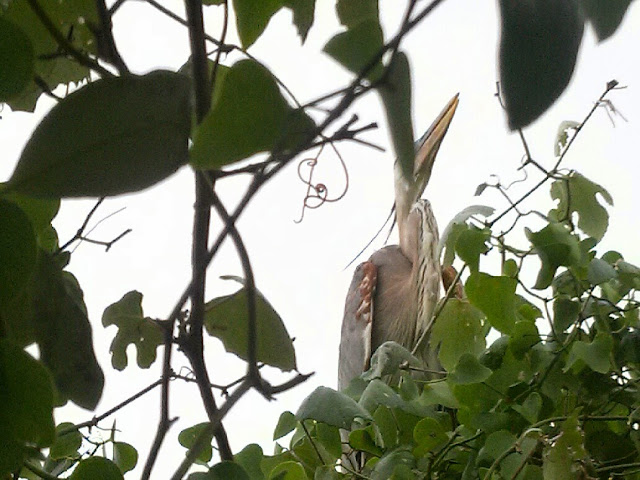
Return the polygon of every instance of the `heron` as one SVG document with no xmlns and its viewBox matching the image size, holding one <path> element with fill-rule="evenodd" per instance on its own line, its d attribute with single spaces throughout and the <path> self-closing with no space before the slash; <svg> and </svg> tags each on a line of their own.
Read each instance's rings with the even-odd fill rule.
<svg viewBox="0 0 640 480">
<path fill-rule="evenodd" d="M 390 245 L 374 252 L 368 260 L 360 264 L 356 269 L 346 297 L 339 352 L 338 389 L 343 390 L 348 386 L 351 380 L 368 370 L 372 353 L 385 341 L 394 341 L 411 350 L 430 323 L 440 292 L 440 284 L 443 278 L 437 251 L 439 238 L 437 224 L 429 201 L 421 198 L 430 178 L 437 153 L 458 105 L 458 95 L 454 95 L 427 131 L 416 143 L 413 177 L 407 179 L 398 160 L 394 164 L 395 188 L 395 210 L 399 236 L 399 245 Z M 428 342 L 423 342 L 424 347 L 418 353 L 423 360 L 427 369 L 439 368 L 436 351 L 428 347 Z M 451 278 L 444 279 L 451 284 Z"/>
</svg>

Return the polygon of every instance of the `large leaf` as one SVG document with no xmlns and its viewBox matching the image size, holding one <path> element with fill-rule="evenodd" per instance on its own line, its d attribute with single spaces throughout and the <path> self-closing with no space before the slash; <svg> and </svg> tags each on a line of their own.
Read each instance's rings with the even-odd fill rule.
<svg viewBox="0 0 640 480">
<path fill-rule="evenodd" d="M 233 5 L 236 16 L 236 23 L 238 32 L 242 45 L 245 49 L 251 46 L 265 30 L 271 18 L 279 9 L 283 7 L 285 0 L 233 0 Z"/>
<path fill-rule="evenodd" d="M 301 38 L 303 44 L 305 42 L 309 31 L 314 22 L 315 6 L 316 0 L 284 0 L 284 5 L 288 8 L 292 10 L 293 16 L 293 22 L 297 29 L 298 34 Z"/>
<path fill-rule="evenodd" d="M 558 201 L 557 209 L 552 211 L 559 221 L 569 218 L 574 212 L 578 214 L 578 226 L 588 235 L 599 241 L 604 235 L 608 226 L 608 213 L 598 200 L 598 193 L 609 205 L 613 205 L 613 199 L 606 189 L 576 172 L 572 172 L 568 177 L 557 180 L 551 185 L 551 197 Z"/>
<path fill-rule="evenodd" d="M 85 459 L 80 462 L 70 477 L 70 480 L 94 480 L 98 479 L 103 480 L 124 480 L 123 475 L 117 465 L 104 457 L 94 456 Z"/>
<path fill-rule="evenodd" d="M 364 68 L 369 66 L 374 57 L 379 53 L 384 44 L 382 30 L 378 20 L 371 19 L 360 23 L 346 31 L 337 34 L 325 45 L 324 50 L 327 53 L 343 66 L 355 74 L 359 74 L 363 72 Z M 366 72 L 366 78 L 373 80 L 378 79 L 382 72 L 382 63 L 380 59 Z"/>
<path fill-rule="evenodd" d="M 439 345 L 439 351 L 438 356 L 443 367 L 449 372 L 453 369 L 462 355 L 468 353 L 479 356 L 485 349 L 486 345 L 482 322 L 483 314 L 468 302 L 453 298 L 448 300 L 441 313 L 434 325 L 430 343 L 432 349 Z"/>
<path fill-rule="evenodd" d="M 568 371 L 579 359 L 593 370 L 600 373 L 604 374 L 608 373 L 611 368 L 611 361 L 613 349 L 613 342 L 612 337 L 608 334 L 602 333 L 598 333 L 593 341 L 589 343 L 582 341 L 575 341 L 572 346 L 565 367 L 565 371 Z"/>
<path fill-rule="evenodd" d="M 41 361 L 52 371 L 61 401 L 71 400 L 78 405 L 87 409 L 94 409 L 101 396 L 104 383 L 104 375 L 96 359 L 92 343 L 92 332 L 82 294 L 77 281 L 71 274 L 62 271 L 55 258 L 41 250 L 39 257 L 34 286 L 34 319 L 37 341 L 40 347 Z"/>
<path fill-rule="evenodd" d="M 232 66 L 216 87 L 220 89 L 210 111 L 195 131 L 191 153 L 191 164 L 197 168 L 217 168 L 246 158 L 259 152 L 278 150 L 282 151 L 295 146 L 313 131 L 315 125 L 311 118 L 302 111 L 292 108 L 282 95 L 274 77 L 265 67 L 253 60 L 242 60 Z"/>
<path fill-rule="evenodd" d="M 412 91 L 410 67 L 408 59 L 404 52 L 399 51 L 393 56 L 385 78 L 385 82 L 378 88 L 385 110 L 388 128 L 391 135 L 395 154 L 402 168 L 403 174 L 409 183 L 413 184 L 415 148 L 413 135 L 412 112 Z"/>
<path fill-rule="evenodd" d="M 26 444 L 35 444 L 42 447 L 50 445 L 54 440 L 55 434 L 53 418 L 53 391 L 52 382 L 48 372 L 41 364 L 13 343 L 5 339 L 0 339 L 0 439 L 0 475 L 7 476 L 21 465 L 25 454 Z"/>
<path fill-rule="evenodd" d="M 336 3 L 336 13 L 341 24 L 348 28 L 350 28 L 362 22 L 372 20 L 379 21 L 379 11 L 378 0 L 338 0 Z"/>
<path fill-rule="evenodd" d="M 34 67 L 34 54 L 33 47 L 28 37 L 19 26 L 8 20 L 0 17 L 0 102 L 5 102 L 21 92 L 28 84 L 32 79 Z"/>
<path fill-rule="evenodd" d="M 495 328 L 500 331 L 508 334 L 512 332 L 516 321 L 516 313 L 515 308 L 516 300 L 515 291 L 517 283 L 514 279 L 502 276 L 495 277 L 484 273 L 473 273 L 468 279 L 465 285 L 465 290 L 472 304 L 484 312 L 487 317 L 487 321 Z"/>
<path fill-rule="evenodd" d="M 248 360 L 248 325 L 247 290 L 243 288 L 231 295 L 217 298 L 207 303 L 204 324 L 206 329 L 209 334 L 218 338 L 223 342 L 226 350 L 235 354 L 244 360 Z M 288 371 L 296 368 L 295 353 L 291 339 L 281 318 L 260 292 L 256 291 L 256 319 L 257 347 L 256 358 L 260 362 Z"/>
<path fill-rule="evenodd" d="M 501 26 L 500 52 L 499 56 L 501 87 L 507 111 L 509 127 L 513 130 L 527 126 L 547 110 L 565 89 L 572 75 L 581 41 L 584 27 L 578 0 L 533 0 L 524 2 L 507 0 L 500 0 Z"/>
<path fill-rule="evenodd" d="M 302 402 L 296 414 L 296 418 L 300 421 L 311 419 L 341 428 L 348 429 L 355 418 L 360 418 L 371 420 L 371 417 L 367 411 L 352 399 L 343 393 L 324 387 L 318 387 Z"/>
<path fill-rule="evenodd" d="M 151 186 L 174 172 L 188 160 L 188 138 L 191 125 L 190 106 L 190 84 L 187 76 L 165 71 L 157 71 L 143 76 L 128 76 L 98 80 L 69 95 L 54 107 L 38 126 L 23 151 L 17 166 L 8 184 L 8 189 L 35 196 L 51 197 L 104 196 L 136 191 Z"/>
<path fill-rule="evenodd" d="M 492 373 L 491 369 L 482 365 L 476 356 L 465 352 L 459 359 L 453 371 L 449 375 L 450 382 L 457 384 L 471 384 L 483 382 L 489 378 Z"/>
<path fill-rule="evenodd" d="M 612 36 L 619 27 L 631 3 L 631 0 L 581 0 L 581 5 L 586 17 L 593 27 L 600 42 L 605 40 Z"/>
<path fill-rule="evenodd" d="M 115 369 L 122 370 L 126 367 L 128 362 L 126 350 L 130 344 L 135 345 L 137 352 L 137 362 L 139 367 L 148 368 L 155 362 L 158 348 L 165 340 L 160 326 L 150 318 L 144 316 L 141 304 L 143 295 L 135 290 L 127 293 L 117 302 L 106 308 L 102 317 L 102 323 L 105 328 L 115 324 L 118 328 L 118 332 L 112 342 L 110 349 L 112 353 L 112 364 Z"/>
</svg>

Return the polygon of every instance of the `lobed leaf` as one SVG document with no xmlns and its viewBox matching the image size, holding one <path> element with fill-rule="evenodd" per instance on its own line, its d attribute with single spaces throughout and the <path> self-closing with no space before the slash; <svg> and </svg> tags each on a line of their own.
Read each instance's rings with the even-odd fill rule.
<svg viewBox="0 0 640 480">
<path fill-rule="evenodd" d="M 514 279 L 502 276 L 496 277 L 481 272 L 471 274 L 467 280 L 465 287 L 465 291 L 472 305 L 480 309 L 487 316 L 487 320 L 493 327 L 502 332 L 508 334 L 513 331 L 516 318 L 516 310 L 515 312 L 516 300 L 515 291 L 517 283 Z"/>
<path fill-rule="evenodd" d="M 540 289 L 544 289 L 551 285 L 557 270 L 560 266 L 572 266 L 578 264 L 581 258 L 580 246 L 577 237 L 569 232 L 569 230 L 561 224 L 555 223 L 550 223 L 540 231 L 532 233 L 529 229 L 525 229 L 525 233 L 532 244 L 542 263 L 536 282 L 533 288 Z"/>
</svg>

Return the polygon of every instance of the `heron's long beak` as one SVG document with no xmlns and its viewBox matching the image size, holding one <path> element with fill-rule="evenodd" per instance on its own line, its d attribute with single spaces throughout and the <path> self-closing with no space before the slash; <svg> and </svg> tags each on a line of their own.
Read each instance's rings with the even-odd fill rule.
<svg viewBox="0 0 640 480">
<path fill-rule="evenodd" d="M 407 180 L 398 161 L 395 166 L 395 198 L 396 220 L 402 238 L 406 220 L 412 207 L 422 195 L 429 181 L 436 156 L 458 105 L 458 93 L 448 103 L 422 137 L 415 144 L 414 174 L 413 179 Z"/>
<path fill-rule="evenodd" d="M 415 203 L 422 195 L 429 181 L 436 156 L 456 110 L 459 102 L 459 94 L 456 94 L 448 103 L 421 138 L 416 143 L 416 154 L 414 162 L 414 176 L 415 184 L 412 189 L 415 197 L 409 200 L 411 204 Z"/>
</svg>

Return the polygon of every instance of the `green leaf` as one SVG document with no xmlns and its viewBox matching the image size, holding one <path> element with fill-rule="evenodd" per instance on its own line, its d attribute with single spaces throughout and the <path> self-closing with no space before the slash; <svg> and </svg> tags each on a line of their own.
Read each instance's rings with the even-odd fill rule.
<svg viewBox="0 0 640 480">
<path fill-rule="evenodd" d="M 515 307 L 515 291 L 517 283 L 514 279 L 502 276 L 495 277 L 484 273 L 475 273 L 470 275 L 465 285 L 465 291 L 471 303 L 484 312 L 487 317 L 487 321 L 495 328 L 500 331 L 507 334 L 512 332 L 516 320 Z"/>
<path fill-rule="evenodd" d="M 555 438 L 543 452 L 543 472 L 545 480 L 565 480 L 571 478 L 576 478 L 578 466 L 574 469 L 574 462 L 581 460 L 586 454 L 583 443 L 583 435 L 578 423 L 577 415 L 571 415 L 562 425 L 561 430 L 561 434 Z"/>
<path fill-rule="evenodd" d="M 0 338 L 0 439 L 0 474 L 7 475 L 19 468 L 25 456 L 25 447 L 28 443 L 44 447 L 52 444 L 55 437 L 55 431 L 53 417 L 53 390 L 51 378 L 42 364 L 9 340 Z"/>
<path fill-rule="evenodd" d="M 514 326 L 514 329 L 510 336 L 509 346 L 513 354 L 516 359 L 522 359 L 526 353 L 530 351 L 532 347 L 541 341 L 539 333 L 535 323 L 521 320 L 516 322 Z"/>
<path fill-rule="evenodd" d="M 447 442 L 448 438 L 444 428 L 435 418 L 425 417 L 418 422 L 413 431 L 413 437 L 417 445 L 412 454 L 416 457 L 420 457 L 424 456 L 431 451 Z"/>
<path fill-rule="evenodd" d="M 525 400 L 521 405 L 512 405 L 512 408 L 523 416 L 528 422 L 533 423 L 537 422 L 542 408 L 542 398 L 538 392 L 532 392 Z"/>
<path fill-rule="evenodd" d="M 5 309 L 8 303 L 26 288 L 36 263 L 36 240 L 30 220 L 23 210 L 13 203 L 0 198 L 0 308 Z"/>
<path fill-rule="evenodd" d="M 324 387 L 318 387 L 302 402 L 296 414 L 296 418 L 300 421 L 311 419 L 341 428 L 349 429 L 352 423 L 355 418 L 362 418 L 367 420 L 371 420 L 369 413 L 348 396 L 340 392 Z"/>
<path fill-rule="evenodd" d="M 433 328 L 430 344 L 433 349 L 439 344 L 439 350 L 438 357 L 443 367 L 448 371 L 452 371 L 459 359 L 464 353 L 471 353 L 475 355 L 481 354 L 486 346 L 482 323 L 483 314 L 468 302 L 452 298 L 445 305 Z"/>
<path fill-rule="evenodd" d="M 619 27 L 631 3 L 631 0 L 581 0 L 581 6 L 587 19 L 593 27 L 596 33 L 599 42 L 606 40 L 614 34 Z"/>
<path fill-rule="evenodd" d="M 220 93 L 204 120 L 195 130 L 191 152 L 191 163 L 195 168 L 209 169 L 218 168 L 243 159 L 260 152 L 269 151 L 282 151 L 294 147 L 314 131 L 315 125 L 313 121 L 304 111 L 292 108 L 282 95 L 275 79 L 268 69 L 254 60 L 243 60 L 234 64 L 221 80 Z"/>
<path fill-rule="evenodd" d="M 414 356 L 407 349 L 395 342 L 389 341 L 380 345 L 373 354 L 371 360 L 371 366 L 369 370 L 362 374 L 362 378 L 366 380 L 378 379 L 388 375 L 393 375 L 397 373 L 399 368 L 402 363 L 407 362 L 409 365 L 418 366 L 422 363 Z"/>
<path fill-rule="evenodd" d="M 236 23 L 239 37 L 244 49 L 248 48 L 259 38 L 266 28 L 271 18 L 277 11 L 283 7 L 284 0 L 233 0 L 233 6 L 236 16 Z"/>
<path fill-rule="evenodd" d="M 599 241 L 604 235 L 607 229 L 609 216 L 607 211 L 598 200 L 596 195 L 600 194 L 607 204 L 613 205 L 613 199 L 606 189 L 576 172 L 572 172 L 569 176 L 555 181 L 551 188 L 551 195 L 553 199 L 558 200 L 558 205 L 555 213 L 559 219 L 569 218 L 573 212 L 578 213 L 578 226 L 583 232 Z"/>
<path fill-rule="evenodd" d="M 388 385 L 384 382 L 378 379 L 370 381 L 360 398 L 359 403 L 362 407 L 371 413 L 375 412 L 379 405 L 383 405 L 392 408 L 401 408 L 405 406 L 405 401 Z"/>
<path fill-rule="evenodd" d="M 362 22 L 370 20 L 379 21 L 379 13 L 378 0 L 338 0 L 336 3 L 336 11 L 341 24 L 348 28 L 352 28 Z"/>
<path fill-rule="evenodd" d="M 388 449 L 397 445 L 398 441 L 398 429 L 393 410 L 381 404 L 374 413 L 374 422 L 379 432 L 382 441 L 381 446 Z"/>
<path fill-rule="evenodd" d="M 329 454 L 333 456 L 334 459 L 338 459 L 342 454 L 342 446 L 340 434 L 338 428 L 334 426 L 330 426 L 323 423 L 316 423 L 316 432 L 317 438 L 320 443 Z"/>
<path fill-rule="evenodd" d="M 501 35 L 499 56 L 501 89 L 507 110 L 509 127 L 513 130 L 524 127 L 535 120 L 550 107 L 565 89 L 572 76 L 582 38 L 584 26 L 577 0 L 558 2 L 537 1 L 524 3 L 501 0 L 499 4 L 501 17 Z"/>
<path fill-rule="evenodd" d="M 378 89 L 385 110 L 388 128 L 391 135 L 395 154 L 401 166 L 405 179 L 412 184 L 414 173 L 414 162 L 415 152 L 411 112 L 412 100 L 412 92 L 410 68 L 408 58 L 404 52 L 398 51 L 392 58 L 383 84 Z"/>
<path fill-rule="evenodd" d="M 434 383 L 425 384 L 419 401 L 423 405 L 429 406 L 430 405 L 441 405 L 448 408 L 454 409 L 458 409 L 460 406 L 452 391 L 449 383 L 445 382 L 438 382 Z"/>
<path fill-rule="evenodd" d="M 567 120 L 560 123 L 556 136 L 556 139 L 554 145 L 554 153 L 557 158 L 562 154 L 565 147 L 567 146 L 569 138 L 569 130 L 573 130 L 575 131 L 582 125 L 578 122 L 572 121 Z"/>
<path fill-rule="evenodd" d="M 289 411 L 284 411 L 280 416 L 276 427 L 273 436 L 273 440 L 276 440 L 288 434 L 294 430 L 297 425 L 297 421 L 295 415 Z"/>
<path fill-rule="evenodd" d="M 455 249 L 460 259 L 469 265 L 471 272 L 477 272 L 479 267 L 479 259 L 481 254 L 485 254 L 488 250 L 486 243 L 489 240 L 491 232 L 488 228 L 480 229 L 474 226 L 470 226 L 461 232 L 455 244 Z"/>
<path fill-rule="evenodd" d="M 452 264 L 454 259 L 454 251 L 459 235 L 468 228 L 466 223 L 471 217 L 479 215 L 485 217 L 491 216 L 495 210 L 491 207 L 480 205 L 474 205 L 466 208 L 454 216 L 454 218 L 450 221 L 440 237 L 438 248 L 438 259 L 441 255 L 444 248 L 445 252 L 443 262 L 443 266 L 447 266 Z"/>
<path fill-rule="evenodd" d="M 478 454 L 478 464 L 491 464 L 494 460 L 498 458 L 505 452 L 513 447 L 516 442 L 516 437 L 511 433 L 505 430 L 499 430 L 488 435 L 483 446 Z"/>
<path fill-rule="evenodd" d="M 292 10 L 293 16 L 293 22 L 297 29 L 298 34 L 300 37 L 303 44 L 305 42 L 309 31 L 314 21 L 315 6 L 316 0 L 284 0 L 284 6 Z"/>
<path fill-rule="evenodd" d="M 117 465 L 111 461 L 103 457 L 95 456 L 84 459 L 78 464 L 70 478 L 70 480 L 94 480 L 98 479 L 103 480 L 125 480 Z"/>
<path fill-rule="evenodd" d="M 371 480 L 389 480 L 392 476 L 396 468 L 403 465 L 409 468 L 413 468 L 415 463 L 413 455 L 404 446 L 397 449 L 386 453 L 376 464 L 374 469 L 371 474 Z"/>
<path fill-rule="evenodd" d="M 306 480 L 308 479 L 303 466 L 299 462 L 291 461 L 287 461 L 277 465 L 269 474 L 268 480 Z"/>
<path fill-rule="evenodd" d="M 501 337 L 497 338 L 481 356 L 480 361 L 482 364 L 493 370 L 497 370 L 501 366 L 509 345 L 510 337 L 506 335 L 502 335 Z"/>
<path fill-rule="evenodd" d="M 25 213 L 31 222 L 34 232 L 38 238 L 38 242 L 41 247 L 46 239 L 41 237 L 47 237 L 53 218 L 57 215 L 60 205 L 60 199 L 43 199 L 26 196 L 15 193 L 11 194 L 0 191 L 0 196 L 18 205 Z"/>
<path fill-rule="evenodd" d="M 238 464 L 242 466 L 249 476 L 251 480 L 264 480 L 265 477 L 261 467 L 261 463 L 264 458 L 262 448 L 256 444 L 249 444 L 238 453 L 234 455 L 234 461 Z"/>
<path fill-rule="evenodd" d="M 63 402 L 69 399 L 81 407 L 92 410 L 97 404 L 101 396 L 104 383 L 104 376 L 95 356 L 92 343 L 92 331 L 87 312 L 77 280 L 68 272 L 63 272 L 54 258 L 41 250 L 39 257 L 34 286 L 34 323 L 42 361 L 52 372 L 60 398 Z"/>
<path fill-rule="evenodd" d="M 602 259 L 595 258 L 591 260 L 588 268 L 587 279 L 593 285 L 600 285 L 617 277 L 617 273 L 614 267 Z"/>
<path fill-rule="evenodd" d="M 482 382 L 490 377 L 492 373 L 492 370 L 482 365 L 476 356 L 468 353 L 462 355 L 454 369 L 449 375 L 449 380 L 455 384 L 469 384 Z"/>
<path fill-rule="evenodd" d="M 131 445 L 124 442 L 113 442 L 113 460 L 123 474 L 134 469 L 137 464 L 138 458 L 138 451 Z"/>
<path fill-rule="evenodd" d="M 244 360 L 248 360 L 248 322 L 247 293 L 246 289 L 242 288 L 234 294 L 214 299 L 206 304 L 204 325 L 209 334 L 218 338 L 223 342 L 226 350 L 237 355 Z M 260 292 L 256 290 L 256 305 L 257 361 L 279 368 L 284 371 L 289 371 L 296 368 L 296 359 L 292 341 L 281 318 Z"/>
<path fill-rule="evenodd" d="M 20 93 L 29 83 L 32 79 L 34 70 L 34 50 L 29 38 L 18 25 L 4 18 L 0 17 L 0 103 L 5 102 Z"/>
<path fill-rule="evenodd" d="M 70 94 L 53 108 L 38 126 L 24 149 L 14 172 L 7 185 L 10 190 L 39 197 L 106 196 L 141 190 L 158 182 L 173 173 L 188 160 L 188 140 L 191 124 L 190 103 L 190 85 L 188 77 L 167 71 L 156 71 L 143 76 L 130 76 L 100 79 Z"/>
<path fill-rule="evenodd" d="M 361 74 L 383 47 L 384 41 L 381 27 L 377 19 L 370 19 L 372 20 L 363 21 L 346 31 L 336 34 L 325 46 L 323 50 L 344 67 L 355 74 Z M 382 62 L 380 58 L 373 67 L 368 70 L 366 76 L 369 80 L 373 81 L 381 77 L 383 67 Z"/>
<path fill-rule="evenodd" d="M 206 480 L 250 480 L 250 478 L 246 471 L 238 464 L 231 461 L 223 461 L 210 468 L 206 475 Z"/>
<path fill-rule="evenodd" d="M 161 327 L 151 319 L 144 316 L 142 306 L 142 294 L 137 291 L 129 291 L 119 301 L 106 308 L 102 317 L 102 323 L 105 328 L 112 325 L 118 326 L 118 331 L 111 344 L 112 362 L 113 367 L 118 370 L 123 370 L 128 364 L 127 349 L 130 344 L 135 345 L 137 352 L 137 363 L 140 368 L 148 368 L 155 362 L 157 354 L 157 348 L 164 343 L 164 337 Z"/>
<path fill-rule="evenodd" d="M 538 274 L 534 288 L 539 289 L 544 289 L 551 285 L 557 270 L 560 266 L 572 266 L 578 264 L 581 258 L 580 247 L 577 237 L 569 232 L 567 228 L 561 224 L 557 223 L 550 223 L 540 231 L 532 233 L 529 229 L 525 229 L 527 237 L 532 244 L 542 263 L 541 268 Z"/>
<path fill-rule="evenodd" d="M 209 422 L 204 422 L 187 428 L 179 432 L 178 439 L 180 445 L 188 449 L 192 447 L 202 431 L 209 427 Z M 200 452 L 197 458 L 196 463 L 203 465 L 205 465 L 211 460 L 213 451 L 211 444 L 212 435 L 211 434 L 208 443 Z"/>
<path fill-rule="evenodd" d="M 49 457 L 54 460 L 71 459 L 76 459 L 80 457 L 79 450 L 82 444 L 83 439 L 81 433 L 75 429 L 61 435 L 60 432 L 68 429 L 74 426 L 71 422 L 65 422 L 60 424 L 56 428 L 56 438 L 54 443 L 51 447 L 49 453 Z"/>
<path fill-rule="evenodd" d="M 608 373 L 611 368 L 611 357 L 613 349 L 613 339 L 608 333 L 598 333 L 593 341 L 589 343 L 582 341 L 575 341 L 572 346 L 564 370 L 566 372 L 580 359 L 590 368 L 595 371 L 603 374 Z"/>
</svg>

